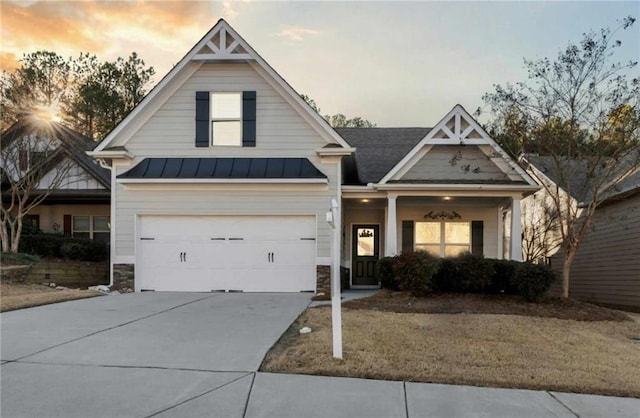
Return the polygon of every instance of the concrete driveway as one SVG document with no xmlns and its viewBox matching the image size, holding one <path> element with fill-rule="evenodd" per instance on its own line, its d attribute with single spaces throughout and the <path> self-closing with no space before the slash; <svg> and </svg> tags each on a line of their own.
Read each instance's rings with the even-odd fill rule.
<svg viewBox="0 0 640 418">
<path fill-rule="evenodd" d="M 244 385 L 258 368 L 267 351 L 310 302 L 311 294 L 238 294 L 137 293 L 73 301 L 0 314 L 1 328 L 1 417 L 37 416 L 42 417 L 147 416 L 198 394 L 222 387 Z M 246 393 L 238 404 L 244 408 Z M 234 397 L 225 396 L 227 402 Z"/>
<path fill-rule="evenodd" d="M 0 314 L 1 337 L 0 370 L 1 383 L 0 414 L 3 418 L 20 417 L 248 417 L 480 417 L 639 417 L 640 400 L 550 392 L 411 383 L 358 379 L 261 373 L 257 371 L 263 357 L 284 331 L 309 303 L 310 294 L 187 294 L 140 293 L 81 300 Z"/>
</svg>

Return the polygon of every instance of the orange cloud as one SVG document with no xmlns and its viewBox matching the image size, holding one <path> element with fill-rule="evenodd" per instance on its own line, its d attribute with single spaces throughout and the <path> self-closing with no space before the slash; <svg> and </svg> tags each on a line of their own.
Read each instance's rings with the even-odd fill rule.
<svg viewBox="0 0 640 418">
<path fill-rule="evenodd" d="M 155 66 L 160 76 L 181 58 L 199 37 L 216 22 L 222 12 L 230 8 L 229 4 L 197 1 L 143 1 L 139 0 L 119 1 L 46 1 L 3 0 L 0 4 L 0 35 L 3 41 L 0 50 L 3 68 L 10 69 L 16 65 L 16 58 L 28 53 L 44 49 L 56 52 L 63 57 L 77 57 L 81 51 L 97 55 L 101 59 L 114 59 L 119 56 L 126 57 L 133 51 L 137 51 L 147 64 Z"/>
</svg>

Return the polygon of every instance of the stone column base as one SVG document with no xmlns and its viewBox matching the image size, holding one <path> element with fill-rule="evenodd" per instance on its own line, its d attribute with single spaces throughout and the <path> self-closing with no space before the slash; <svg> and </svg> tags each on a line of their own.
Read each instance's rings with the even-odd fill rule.
<svg viewBox="0 0 640 418">
<path fill-rule="evenodd" d="M 113 283 L 112 290 L 119 290 L 127 288 L 135 291 L 134 264 L 113 264 Z"/>
</svg>

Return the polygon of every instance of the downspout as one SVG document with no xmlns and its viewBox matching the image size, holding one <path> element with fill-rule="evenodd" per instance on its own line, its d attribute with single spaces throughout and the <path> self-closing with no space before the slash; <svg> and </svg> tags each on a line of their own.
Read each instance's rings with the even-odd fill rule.
<svg viewBox="0 0 640 418">
<path fill-rule="evenodd" d="M 110 171 L 111 177 L 111 188 L 110 192 L 111 196 L 110 201 L 110 242 L 109 277 L 109 283 L 108 287 L 111 288 L 114 284 L 113 275 L 114 277 L 114 272 L 115 242 L 115 189 L 116 182 L 115 175 L 115 171 L 112 163 L 108 164 L 106 160 L 102 158 L 98 158 L 97 161 L 101 167 Z"/>
</svg>

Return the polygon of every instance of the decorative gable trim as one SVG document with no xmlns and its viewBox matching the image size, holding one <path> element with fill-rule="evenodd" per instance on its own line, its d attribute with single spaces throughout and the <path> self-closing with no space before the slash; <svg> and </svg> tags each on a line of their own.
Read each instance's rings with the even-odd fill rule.
<svg viewBox="0 0 640 418">
<path fill-rule="evenodd" d="M 537 186 L 536 182 L 516 163 L 501 148 L 484 130 L 462 106 L 458 104 L 430 130 L 428 134 L 399 162 L 380 180 L 379 184 L 386 184 L 391 180 L 397 180 L 405 174 L 435 145 L 469 145 L 478 146 L 487 157 L 495 164 L 513 181 L 525 181 L 528 185 Z"/>
<path fill-rule="evenodd" d="M 326 142 L 338 144 L 345 148 L 351 148 L 349 144 L 340 137 L 327 122 L 314 111 L 276 71 L 223 19 L 220 19 L 216 24 L 148 94 L 125 118 L 122 122 L 115 127 L 95 149 L 96 153 L 112 146 L 123 146 L 157 111 L 200 67 L 204 62 L 236 62 L 241 61 L 249 63 L 267 82 L 279 92 L 282 96 L 316 131 Z"/>
</svg>

